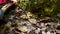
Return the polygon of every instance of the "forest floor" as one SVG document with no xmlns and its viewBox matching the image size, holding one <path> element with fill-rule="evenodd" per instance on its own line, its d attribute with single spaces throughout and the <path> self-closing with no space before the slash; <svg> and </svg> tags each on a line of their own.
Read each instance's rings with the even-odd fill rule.
<svg viewBox="0 0 60 34">
<path fill-rule="evenodd" d="M 0 30 L 0 34 L 60 34 L 60 22 L 58 21 L 59 22 L 55 22 L 55 20 L 49 17 L 42 18 L 38 19 L 34 18 L 26 18 L 26 14 L 23 14 L 19 16 L 12 15 L 10 16 L 7 24 L 1 26 Z"/>
</svg>

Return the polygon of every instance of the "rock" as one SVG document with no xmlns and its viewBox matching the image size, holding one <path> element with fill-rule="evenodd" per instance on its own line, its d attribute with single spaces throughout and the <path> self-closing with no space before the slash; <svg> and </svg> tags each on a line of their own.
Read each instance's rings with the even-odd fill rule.
<svg viewBox="0 0 60 34">
<path fill-rule="evenodd" d="M 29 23 L 26 21 L 20 21 L 22 22 L 18 23 L 18 25 L 22 25 L 26 24 L 27 25 L 26 23 Z"/>
<path fill-rule="evenodd" d="M 36 34 L 34 30 L 33 30 L 31 31 L 29 31 L 31 32 L 27 34 Z"/>
<path fill-rule="evenodd" d="M 5 25 L 8 27 L 12 26 L 11 25 L 11 22 L 9 22 Z"/>
<path fill-rule="evenodd" d="M 38 23 L 37 22 L 36 26 L 40 27 L 40 24 Z"/>
<path fill-rule="evenodd" d="M 41 27 L 45 27 L 45 24 L 43 23 L 40 24 Z"/>
<path fill-rule="evenodd" d="M 42 34 L 46 34 L 46 32 L 44 31 L 42 31 Z"/>
<path fill-rule="evenodd" d="M 30 23 L 32 24 L 36 24 L 37 23 L 36 19 L 29 19 Z"/>
<path fill-rule="evenodd" d="M 47 33 L 47 34 L 51 34 L 49 30 Z"/>
<path fill-rule="evenodd" d="M 14 15 L 11 15 L 9 19 L 13 19 Z"/>
<path fill-rule="evenodd" d="M 27 33 L 32 32 L 30 31 L 37 29 L 35 27 L 31 27 L 33 26 L 31 25 L 27 27 L 28 29 Z"/>
<path fill-rule="evenodd" d="M 20 16 L 20 18 L 27 19 L 27 16 L 24 14 Z"/>
<path fill-rule="evenodd" d="M 26 26 L 22 26 L 24 27 L 18 27 L 18 31 L 19 30 L 23 32 L 27 32 L 28 30 Z"/>
<path fill-rule="evenodd" d="M 40 28 L 39 27 L 36 31 L 35 29 L 35 33 L 38 34 L 40 32 Z"/>
</svg>

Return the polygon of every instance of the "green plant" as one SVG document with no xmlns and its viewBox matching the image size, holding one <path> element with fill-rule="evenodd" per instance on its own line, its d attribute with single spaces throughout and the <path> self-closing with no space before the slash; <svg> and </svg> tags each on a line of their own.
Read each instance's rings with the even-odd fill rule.
<svg viewBox="0 0 60 34">
<path fill-rule="evenodd" d="M 52 17 L 56 17 L 57 14 L 60 13 L 60 0 L 18 0 L 19 6 L 23 8 L 24 10 L 28 12 L 29 10 L 32 14 L 36 15 L 45 16 Z"/>
</svg>

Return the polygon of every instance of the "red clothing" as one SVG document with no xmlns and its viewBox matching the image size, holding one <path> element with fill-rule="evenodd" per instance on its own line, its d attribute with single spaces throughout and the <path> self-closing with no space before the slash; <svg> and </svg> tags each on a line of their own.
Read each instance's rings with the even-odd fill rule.
<svg viewBox="0 0 60 34">
<path fill-rule="evenodd" d="M 11 1 L 9 0 L 0 0 L 0 8 L 7 3 Z"/>
<path fill-rule="evenodd" d="M 6 3 L 8 1 L 6 0 L 0 0 L 0 4 Z"/>
</svg>

